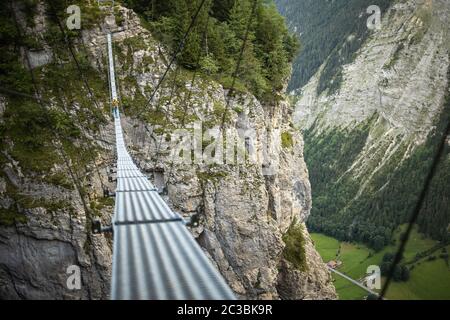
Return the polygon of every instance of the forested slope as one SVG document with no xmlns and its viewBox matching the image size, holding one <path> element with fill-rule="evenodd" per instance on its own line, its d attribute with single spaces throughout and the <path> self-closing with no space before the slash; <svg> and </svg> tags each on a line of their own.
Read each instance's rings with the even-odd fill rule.
<svg viewBox="0 0 450 320">
<path fill-rule="evenodd" d="M 324 71 L 320 74 L 320 83 L 317 89 L 319 93 L 327 89 L 333 91 L 337 89 L 342 79 L 342 65 L 352 61 L 355 53 L 370 33 L 366 26 L 366 21 L 369 15 L 365 12 L 370 5 L 377 5 L 384 11 L 393 0 L 349 0 L 345 1 L 309 0 L 296 1 L 288 0 L 275 0 L 280 13 L 286 17 L 290 29 L 299 35 L 302 43 L 302 50 L 300 54 L 295 60 L 293 66 L 293 74 L 288 89 L 289 91 L 298 89 L 305 85 L 325 61 Z"/>
<path fill-rule="evenodd" d="M 241 44 L 247 36 L 248 41 L 239 64 L 236 87 L 241 89 L 247 88 L 259 98 L 272 99 L 275 92 L 283 89 L 291 70 L 291 62 L 297 52 L 299 46 L 297 37 L 288 31 L 283 18 L 271 1 L 255 0 L 243 0 L 239 1 L 231 0 L 214 0 L 205 2 L 198 16 L 198 22 L 191 31 L 182 52 L 177 60 L 180 65 L 191 70 L 200 70 L 222 83 L 227 87 L 231 86 L 233 77 L 240 55 Z M 150 29 L 161 41 L 173 51 L 177 49 L 191 21 L 202 1 L 198 0 L 193 1 L 175 0 L 160 1 L 144 0 L 126 0 L 123 2 L 139 13 Z M 251 23 L 248 36 L 246 34 L 246 28 Z M 252 7 L 256 1 L 256 9 Z"/>
</svg>

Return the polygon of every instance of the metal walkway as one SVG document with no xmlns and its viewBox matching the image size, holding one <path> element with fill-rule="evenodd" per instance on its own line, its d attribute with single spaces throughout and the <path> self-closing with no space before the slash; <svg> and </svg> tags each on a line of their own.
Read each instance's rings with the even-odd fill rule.
<svg viewBox="0 0 450 320">
<path fill-rule="evenodd" d="M 343 273 L 339 272 L 339 271 L 328 266 L 327 267 L 329 271 L 337 274 L 350 282 L 364 290 L 370 294 L 375 295 L 373 296 L 379 297 L 379 294 L 376 292 L 370 289 L 361 283 L 351 278 Z"/>
<path fill-rule="evenodd" d="M 125 145 L 118 106 L 113 107 L 115 126 L 117 153 L 117 184 L 115 210 L 113 221 L 114 238 L 111 295 L 111 299 L 185 299 L 189 300 L 204 299 L 235 299 L 233 293 L 224 280 L 208 259 L 187 229 L 182 218 L 173 212 L 162 199 L 154 187 L 137 167 L 128 153 Z M 115 76 L 111 34 L 107 35 L 108 47 L 111 102 L 118 101 Z"/>
</svg>

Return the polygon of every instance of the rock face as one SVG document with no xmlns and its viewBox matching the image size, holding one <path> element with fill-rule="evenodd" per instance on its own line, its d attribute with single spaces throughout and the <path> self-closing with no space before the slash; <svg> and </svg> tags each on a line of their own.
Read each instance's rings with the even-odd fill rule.
<svg viewBox="0 0 450 320">
<path fill-rule="evenodd" d="M 0 179 L 0 208 L 5 208 L 17 206 L 20 213 L 24 215 L 26 222 L 16 221 L 11 225 L 0 225 L 0 296 L 4 299 L 103 299 L 109 296 L 110 271 L 111 267 L 111 240 L 104 237 L 94 237 L 90 231 L 85 205 L 77 191 L 43 182 L 34 175 L 22 174 L 20 164 L 10 158 L 11 162 L 3 167 Z M 86 175 L 86 185 L 92 198 L 99 197 L 102 193 L 101 180 L 108 185 L 105 167 L 100 175 L 95 175 L 91 166 L 91 173 Z M 80 270 L 81 290 L 70 290 L 67 284 L 70 274 L 67 269 L 71 266 L 78 266 Z M 103 210 L 105 221 L 110 220 L 109 210 Z M 54 168 L 58 172 L 66 168 Z M 16 199 L 20 199 L 20 204 L 15 204 Z M 100 168 L 103 163 L 98 163 Z"/>
<path fill-rule="evenodd" d="M 114 36 L 117 75 L 124 112 L 123 126 L 129 150 L 155 183 L 166 186 L 165 197 L 172 209 L 199 222 L 190 230 L 239 298 L 258 299 L 335 299 L 336 295 L 330 275 L 303 226 L 301 246 L 305 258 L 300 267 L 287 258 L 284 236 L 292 225 L 303 225 L 311 210 L 311 192 L 306 165 L 303 159 L 303 141 L 301 135 L 291 126 L 292 110 L 286 100 L 271 104 L 262 104 L 250 93 L 237 93 L 227 104 L 228 92 L 218 83 L 199 75 L 195 81 L 174 65 L 172 73 L 179 72 L 179 78 L 166 80 L 152 103 L 146 106 L 144 118 L 148 120 L 147 124 L 138 119 L 151 92 L 163 74 L 169 57 L 149 32 L 141 26 L 138 17 L 130 10 L 120 7 L 115 15 L 122 21 L 119 27 L 109 16 L 104 24 L 82 33 L 83 44 L 90 54 L 89 61 L 101 74 L 106 74 L 106 43 L 105 30 L 115 31 Z M 87 230 L 82 203 L 75 206 L 76 216 L 58 209 L 54 224 L 47 222 L 51 217 L 42 209 L 30 213 L 33 218 L 26 223 L 7 228 L 1 227 L 0 256 L 0 281 L 6 284 L 0 293 L 3 298 L 107 298 L 111 260 L 110 239 L 94 236 Z M 190 132 L 201 124 L 200 134 L 209 133 L 218 140 L 217 130 L 222 124 L 227 133 L 227 145 L 232 137 L 241 136 L 243 132 L 251 132 L 253 138 L 233 149 L 232 158 L 236 154 L 247 155 L 246 161 L 235 163 L 227 158 L 225 163 L 208 162 L 206 157 L 194 163 L 173 161 L 179 154 L 176 132 Z M 82 265 L 83 290 L 71 292 L 64 288 L 66 277 L 55 271 L 57 265 L 60 270 L 68 264 Z M 225 152 L 215 146 L 203 148 L 200 144 L 200 153 L 218 156 Z M 105 150 L 101 155 L 105 176 L 111 150 Z M 102 129 L 106 142 L 111 141 L 111 126 Z M 92 251 L 85 252 L 86 238 L 91 240 Z M 98 189 L 99 183 L 94 176 L 89 182 Z M 102 220 L 110 219 L 106 209 Z M 196 144 L 190 136 L 187 144 Z"/>
<path fill-rule="evenodd" d="M 83 188 L 89 193 L 84 198 L 71 183 L 64 187 L 48 182 L 47 178 L 52 174 L 66 172 L 67 168 L 55 164 L 51 172 L 42 175 L 22 172 L 21 163 L 14 160 L 7 154 L 9 163 L 3 165 L 0 178 L 0 209 L 16 207 L 23 220 L 17 220 L 12 223 L 0 224 L 0 298 L 5 299 L 107 299 L 109 294 L 112 254 L 111 237 L 95 236 L 91 234 L 90 227 L 92 203 L 103 196 L 103 186 L 107 186 L 111 189 L 115 186 L 108 182 L 106 166 L 112 162 L 112 150 L 105 148 L 94 164 L 86 166 Z M 70 266 L 79 267 L 81 289 L 73 290 L 67 284 L 71 273 Z M 107 205 L 95 212 L 106 223 L 110 223 L 112 207 Z M 103 147 L 114 140 L 112 125 L 104 129 Z M 94 140 L 93 143 L 101 143 Z"/>
<path fill-rule="evenodd" d="M 25 166 L 8 153 L 8 148 L 14 146 L 14 142 L 7 140 L 3 149 L 0 174 L 0 208 L 2 216 L 0 227 L 0 298 L 5 299 L 107 299 L 109 295 L 112 253 L 110 237 L 98 237 L 91 234 L 90 227 L 92 210 L 91 205 L 103 196 L 103 186 L 107 186 L 111 189 L 115 186 L 108 182 L 107 167 L 113 159 L 113 151 L 114 133 L 112 124 L 104 127 L 100 135 L 92 136 L 88 128 L 79 127 L 82 135 L 91 143 L 102 150 L 94 162 L 88 163 L 82 171 L 75 170 L 71 174 L 77 176 L 84 194 L 72 183 L 66 166 L 54 163 L 49 171 L 40 173 L 23 170 Z M 43 3 L 37 3 L 33 29 L 26 27 L 20 3 L 14 2 L 13 6 L 19 25 L 26 33 L 41 35 L 36 40 L 43 49 L 38 52 L 21 48 L 23 65 L 27 66 L 27 55 L 30 67 L 34 69 L 51 63 L 53 54 L 51 48 L 41 38 L 47 27 Z M 72 265 L 79 268 L 80 288 L 73 291 L 69 285 Z M 105 206 L 96 210 L 96 214 L 106 222 L 111 220 L 112 206 Z M 9 98 L 0 97 L 0 124 L 4 123 L 4 112 L 8 110 Z M 42 161 L 42 159 L 30 159 L 31 163 Z M 58 182 L 52 179 L 58 176 Z"/>
<path fill-rule="evenodd" d="M 45 208 L 36 208 L 27 212 L 30 217 L 26 225 L 18 225 L 8 228 L 1 228 L 1 235 L 0 254 L 2 262 L 0 270 L 1 287 L 0 296 L 5 299 L 98 299 L 107 298 L 109 293 L 111 250 L 106 238 L 95 238 L 91 248 L 85 247 L 87 239 L 84 221 L 83 217 L 73 218 L 63 210 L 56 212 L 54 218 Z M 69 267 L 73 265 L 80 267 L 81 281 L 81 290 L 70 290 L 67 283 L 71 274 Z M 84 210 L 79 209 L 80 216 Z"/>
<path fill-rule="evenodd" d="M 422 142 L 433 127 L 436 116 L 441 111 L 447 87 L 447 72 L 449 64 L 448 24 L 450 13 L 447 1 L 418 1 L 395 1 L 389 10 L 383 14 L 382 29 L 374 31 L 368 40 L 360 49 L 354 62 L 344 67 L 344 76 L 339 93 L 331 96 L 324 94 L 317 96 L 316 91 L 320 70 L 299 93 L 299 99 L 296 105 L 295 123 L 304 128 L 310 128 L 317 119 L 320 123 L 321 131 L 331 127 L 353 127 L 369 118 L 375 113 L 379 114 L 379 124 L 383 123 L 390 135 L 414 136 L 417 142 Z"/>
<path fill-rule="evenodd" d="M 298 299 L 314 300 L 319 299 L 336 299 L 336 293 L 333 285 L 324 286 L 323 283 L 328 283 L 330 278 L 329 271 L 325 268 L 323 268 L 323 263 L 322 259 L 314 247 L 314 244 L 310 238 L 306 228 L 303 228 L 304 232 L 305 244 L 305 249 L 307 264 L 307 270 L 314 270 L 314 272 L 304 272 L 293 269 L 291 264 L 287 261 L 282 261 L 280 271 L 278 277 L 278 290 L 281 299 L 297 300 Z"/>
</svg>

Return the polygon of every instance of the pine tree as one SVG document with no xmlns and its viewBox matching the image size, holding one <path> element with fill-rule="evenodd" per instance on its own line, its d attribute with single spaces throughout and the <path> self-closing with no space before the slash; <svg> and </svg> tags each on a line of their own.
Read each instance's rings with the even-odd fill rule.
<svg viewBox="0 0 450 320">
<path fill-rule="evenodd" d="M 223 22 L 223 21 L 227 21 L 229 18 L 230 12 L 233 7 L 235 3 L 235 0 L 214 0 L 213 3 L 212 9 L 213 15 L 216 19 Z"/>
</svg>

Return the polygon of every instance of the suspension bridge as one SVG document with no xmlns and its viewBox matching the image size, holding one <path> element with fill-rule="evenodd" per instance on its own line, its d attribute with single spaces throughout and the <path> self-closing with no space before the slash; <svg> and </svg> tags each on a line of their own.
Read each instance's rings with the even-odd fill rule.
<svg viewBox="0 0 450 320">
<path fill-rule="evenodd" d="M 123 300 L 134 299 L 207 300 L 230 300 L 235 298 L 233 293 L 219 273 L 214 267 L 188 230 L 182 217 L 171 210 L 160 196 L 158 191 L 136 165 L 127 151 L 121 124 L 121 116 L 118 101 L 112 45 L 112 33 L 107 34 L 109 74 L 109 81 L 116 139 L 117 183 L 115 206 L 112 229 L 114 237 L 111 294 L 111 299 Z"/>
</svg>

